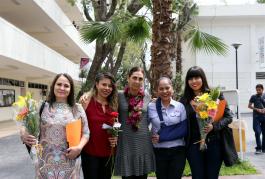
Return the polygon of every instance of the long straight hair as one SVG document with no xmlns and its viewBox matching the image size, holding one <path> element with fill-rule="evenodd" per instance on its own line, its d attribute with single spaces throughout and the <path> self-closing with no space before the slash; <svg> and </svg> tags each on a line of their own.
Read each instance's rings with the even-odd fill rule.
<svg viewBox="0 0 265 179">
<path fill-rule="evenodd" d="M 202 68 L 197 66 L 194 66 L 188 69 L 185 80 L 184 97 L 186 103 L 188 103 L 192 100 L 193 100 L 196 95 L 195 94 L 192 88 L 189 86 L 188 81 L 193 78 L 196 77 L 200 77 L 202 79 L 202 83 L 201 92 L 204 92 L 209 91 L 209 88 L 205 73 L 204 72 Z"/>
<path fill-rule="evenodd" d="M 63 76 L 68 79 L 68 80 L 70 84 L 70 92 L 67 98 L 67 102 L 69 105 L 69 106 L 73 107 L 75 105 L 74 88 L 74 83 L 72 78 L 69 74 L 65 73 L 59 73 L 61 74 L 57 74 L 54 79 L 50 88 L 50 92 L 49 93 L 47 102 L 52 106 L 55 101 L 56 103 L 56 97 L 54 93 L 55 84 L 57 81 L 59 77 Z"/>
</svg>

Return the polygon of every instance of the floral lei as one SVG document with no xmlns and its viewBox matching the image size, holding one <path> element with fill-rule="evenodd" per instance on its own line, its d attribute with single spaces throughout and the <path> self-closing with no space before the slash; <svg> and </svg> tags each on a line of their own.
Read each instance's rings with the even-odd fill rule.
<svg viewBox="0 0 265 179">
<path fill-rule="evenodd" d="M 128 103 L 128 107 L 129 115 L 126 122 L 127 122 L 127 124 L 131 125 L 132 129 L 135 131 L 137 131 L 139 127 L 139 123 L 141 119 L 142 110 L 143 106 L 144 92 L 143 88 L 141 88 L 136 96 L 134 96 L 129 93 L 129 89 L 127 85 L 124 90 L 125 97 L 127 98 Z"/>
</svg>

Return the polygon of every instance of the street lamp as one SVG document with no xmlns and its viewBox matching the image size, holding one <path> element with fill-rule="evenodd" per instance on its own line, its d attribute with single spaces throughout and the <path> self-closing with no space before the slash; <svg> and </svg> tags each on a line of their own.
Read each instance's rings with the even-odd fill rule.
<svg viewBox="0 0 265 179">
<path fill-rule="evenodd" d="M 239 43 L 232 43 L 234 44 L 230 44 L 235 48 L 236 62 L 236 88 L 238 91 L 238 58 L 237 51 L 240 45 L 243 45 Z M 238 111 L 238 105 L 237 108 L 237 120 L 239 116 Z"/>
</svg>

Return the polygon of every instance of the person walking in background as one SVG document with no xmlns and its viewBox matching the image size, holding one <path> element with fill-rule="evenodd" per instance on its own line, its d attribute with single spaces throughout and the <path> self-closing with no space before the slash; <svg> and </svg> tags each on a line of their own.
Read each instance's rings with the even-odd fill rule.
<svg viewBox="0 0 265 179">
<path fill-rule="evenodd" d="M 87 142 L 89 138 L 89 131 L 87 123 L 86 115 L 81 105 L 76 103 L 74 99 L 74 84 L 72 78 L 68 74 L 62 73 L 64 74 L 58 74 L 54 79 L 51 86 L 50 91 L 47 102 L 46 101 L 41 115 L 40 126 L 40 135 L 39 139 L 43 149 L 41 156 L 41 160 L 38 161 L 36 167 L 36 178 L 80 178 L 81 159 L 79 155 L 82 149 Z M 72 147 L 68 147 L 66 136 L 66 125 L 71 122 L 81 119 L 82 123 L 82 128 L 81 139 L 80 143 L 76 146 Z M 21 131 L 21 136 L 22 140 L 26 145 L 30 146 L 35 144 L 37 139 L 33 136 L 28 134 L 25 130 Z"/>
<path fill-rule="evenodd" d="M 199 127 L 196 113 L 192 105 L 195 97 L 200 95 L 206 92 L 211 92 L 203 69 L 197 66 L 193 66 L 188 70 L 186 75 L 185 82 L 184 94 L 180 101 L 185 106 L 187 114 L 188 128 L 188 135 L 186 140 L 187 152 L 187 158 L 190 165 L 192 175 L 192 179 L 218 179 L 220 169 L 223 161 L 228 166 L 230 166 L 237 162 L 238 158 L 235 148 L 232 131 L 228 126 L 232 121 L 232 115 L 230 110 L 226 104 L 224 111 L 223 117 L 218 121 L 209 124 L 203 129 L 207 134 L 208 132 L 206 140 L 207 148 L 203 151 L 200 150 L 200 143 L 197 141 L 201 141 Z M 218 100 L 223 100 L 224 98 L 221 93 Z"/>
<path fill-rule="evenodd" d="M 109 73 L 98 73 L 95 78 L 94 86 L 92 88 L 88 93 L 84 94 L 81 98 L 82 105 L 86 112 L 88 123 L 90 130 L 90 139 L 83 149 L 81 154 L 82 160 L 82 168 L 84 176 L 84 179 L 110 179 L 112 172 L 112 163 L 109 159 L 114 153 L 114 148 L 117 143 L 117 137 L 113 137 L 107 133 L 107 130 L 102 128 L 103 124 L 106 124 L 113 127 L 114 120 L 111 114 L 113 111 L 117 111 L 117 90 L 115 85 L 115 81 L 113 75 Z"/>
<path fill-rule="evenodd" d="M 265 96 L 263 93 L 263 91 L 264 89 L 262 84 L 257 84 L 256 87 L 256 94 L 251 96 L 250 100 L 249 101 L 248 108 L 252 109 L 253 111 L 253 129 L 255 133 L 256 143 L 256 150 L 255 154 L 261 154 L 262 152 L 265 153 L 265 107 Z M 260 136 L 262 133 L 262 143 L 260 137 Z"/>
<path fill-rule="evenodd" d="M 151 130 L 153 134 L 152 138 L 156 160 L 156 175 L 157 179 L 181 179 L 185 165 L 186 158 L 185 155 L 185 144 L 184 137 L 186 137 L 187 131 L 186 113 L 185 108 L 181 103 L 176 101 L 172 99 L 173 92 L 172 82 L 169 78 L 165 77 L 161 77 L 157 82 L 157 91 L 158 99 L 154 102 L 149 103 L 148 108 L 148 116 L 150 121 L 152 125 L 152 130 Z M 158 132 L 162 130 L 167 130 L 166 135 L 161 134 L 161 137 Z M 173 135 L 172 130 L 175 130 Z M 169 131 L 165 128 L 171 129 Z"/>
<path fill-rule="evenodd" d="M 121 128 L 122 132 L 119 134 L 118 141 L 115 164 L 114 173 L 115 175 L 122 176 L 123 179 L 146 179 L 148 174 L 149 173 L 155 171 L 155 159 L 153 151 L 150 132 L 148 128 L 147 110 L 147 106 L 150 100 L 150 96 L 144 92 L 143 86 L 144 80 L 144 72 L 142 68 L 138 67 L 133 67 L 129 72 L 127 79 L 128 85 L 124 90 L 118 94 L 118 104 L 119 120 L 122 124 Z"/>
</svg>

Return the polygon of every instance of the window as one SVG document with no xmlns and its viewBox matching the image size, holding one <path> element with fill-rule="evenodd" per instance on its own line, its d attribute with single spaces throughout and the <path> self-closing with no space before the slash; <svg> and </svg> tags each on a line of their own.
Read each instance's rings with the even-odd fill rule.
<svg viewBox="0 0 265 179">
<path fill-rule="evenodd" d="M 15 90 L 9 89 L 0 89 L 0 107 L 5 107 L 12 106 L 12 105 L 15 101 Z"/>
</svg>

